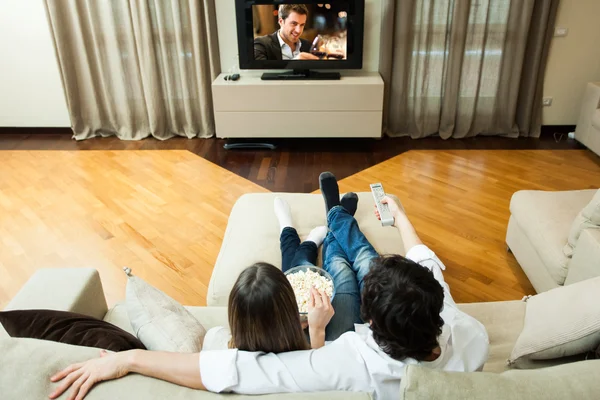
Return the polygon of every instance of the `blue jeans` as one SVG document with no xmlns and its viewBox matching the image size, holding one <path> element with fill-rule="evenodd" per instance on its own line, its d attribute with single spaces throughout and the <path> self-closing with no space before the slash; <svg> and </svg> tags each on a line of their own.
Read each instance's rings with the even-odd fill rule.
<svg viewBox="0 0 600 400">
<path fill-rule="evenodd" d="M 380 256 L 359 229 L 357 221 L 342 206 L 336 206 L 330 210 L 327 217 L 329 230 L 323 245 L 324 269 L 332 275 L 335 289 L 335 295 L 332 304 L 336 313 L 326 328 L 326 340 L 331 341 L 336 339 L 345 332 L 354 331 L 354 323 L 364 323 L 360 317 L 361 295 L 364 278 L 369 271 L 372 259 Z"/>
<path fill-rule="evenodd" d="M 280 237 L 280 246 L 282 257 L 282 270 L 284 273 L 292 267 L 309 265 L 307 266 L 315 266 L 317 261 L 318 251 L 317 245 L 313 242 L 307 241 L 300 243 L 300 238 L 295 228 L 287 227 L 282 230 Z"/>
</svg>

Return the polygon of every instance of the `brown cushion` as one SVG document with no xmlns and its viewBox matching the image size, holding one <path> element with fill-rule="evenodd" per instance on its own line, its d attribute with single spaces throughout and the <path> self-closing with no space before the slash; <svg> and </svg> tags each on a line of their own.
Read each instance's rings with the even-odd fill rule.
<svg viewBox="0 0 600 400">
<path fill-rule="evenodd" d="M 74 345 L 99 348 L 117 352 L 134 349 L 145 349 L 143 343 L 137 338 L 114 325 L 98 319 L 80 314 L 62 311 L 50 310 L 17 310 L 0 312 L 0 322 L 11 337 L 42 339 Z"/>
</svg>

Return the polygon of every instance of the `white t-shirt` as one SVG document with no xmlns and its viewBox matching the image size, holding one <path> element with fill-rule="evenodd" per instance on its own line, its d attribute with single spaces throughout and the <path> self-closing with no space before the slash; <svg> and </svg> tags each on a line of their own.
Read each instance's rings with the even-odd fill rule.
<svg viewBox="0 0 600 400">
<path fill-rule="evenodd" d="M 217 326 L 208 330 L 205 335 L 202 348 L 202 351 L 213 350 L 225 350 L 229 348 L 228 345 L 231 338 L 231 333 L 229 329 L 221 326 Z"/>
<path fill-rule="evenodd" d="M 212 392 L 233 392 L 241 394 L 261 394 L 285 392 L 307 392 L 341 390 L 370 392 L 375 399 L 397 399 L 405 365 L 414 364 L 447 371 L 476 371 L 482 368 L 488 357 L 489 342 L 487 333 L 483 325 L 472 317 L 459 310 L 450 294 L 449 288 L 442 275 L 444 265 L 430 249 L 422 244 L 411 248 L 406 257 L 431 270 L 444 289 L 444 307 L 440 315 L 445 323 L 438 339 L 442 354 L 433 362 L 420 362 L 410 358 L 400 361 L 391 358 L 377 346 L 368 324 L 355 325 L 355 332 L 348 332 L 326 346 L 316 350 L 298 351 L 278 354 L 240 351 L 236 349 L 222 350 L 203 350 L 200 355 L 200 371 L 203 384 Z M 221 339 L 209 339 L 209 348 Z M 215 331 L 214 336 L 224 335 Z"/>
</svg>

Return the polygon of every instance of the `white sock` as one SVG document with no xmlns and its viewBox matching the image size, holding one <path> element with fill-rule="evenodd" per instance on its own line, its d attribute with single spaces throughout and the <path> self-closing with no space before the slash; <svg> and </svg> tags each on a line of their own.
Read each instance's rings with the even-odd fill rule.
<svg viewBox="0 0 600 400">
<path fill-rule="evenodd" d="M 328 232 L 328 228 L 325 226 L 318 226 L 320 227 L 313 228 L 306 239 L 306 241 L 310 241 L 314 242 L 317 246 L 318 247 L 322 244 Z"/>
<path fill-rule="evenodd" d="M 288 203 L 280 197 L 276 197 L 274 201 L 274 210 L 275 214 L 278 219 L 280 226 L 280 232 L 287 227 L 292 227 L 292 220 L 291 211 Z"/>
</svg>

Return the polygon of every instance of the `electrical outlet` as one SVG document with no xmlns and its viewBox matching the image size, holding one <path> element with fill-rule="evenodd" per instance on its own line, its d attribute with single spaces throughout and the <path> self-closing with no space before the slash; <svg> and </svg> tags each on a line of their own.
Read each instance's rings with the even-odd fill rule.
<svg viewBox="0 0 600 400">
<path fill-rule="evenodd" d="M 568 28 L 562 27 L 556 27 L 554 32 L 554 36 L 557 37 L 563 37 L 567 36 L 568 32 Z"/>
<path fill-rule="evenodd" d="M 543 97 L 543 106 L 548 107 L 552 105 L 553 98 L 551 97 Z"/>
</svg>

